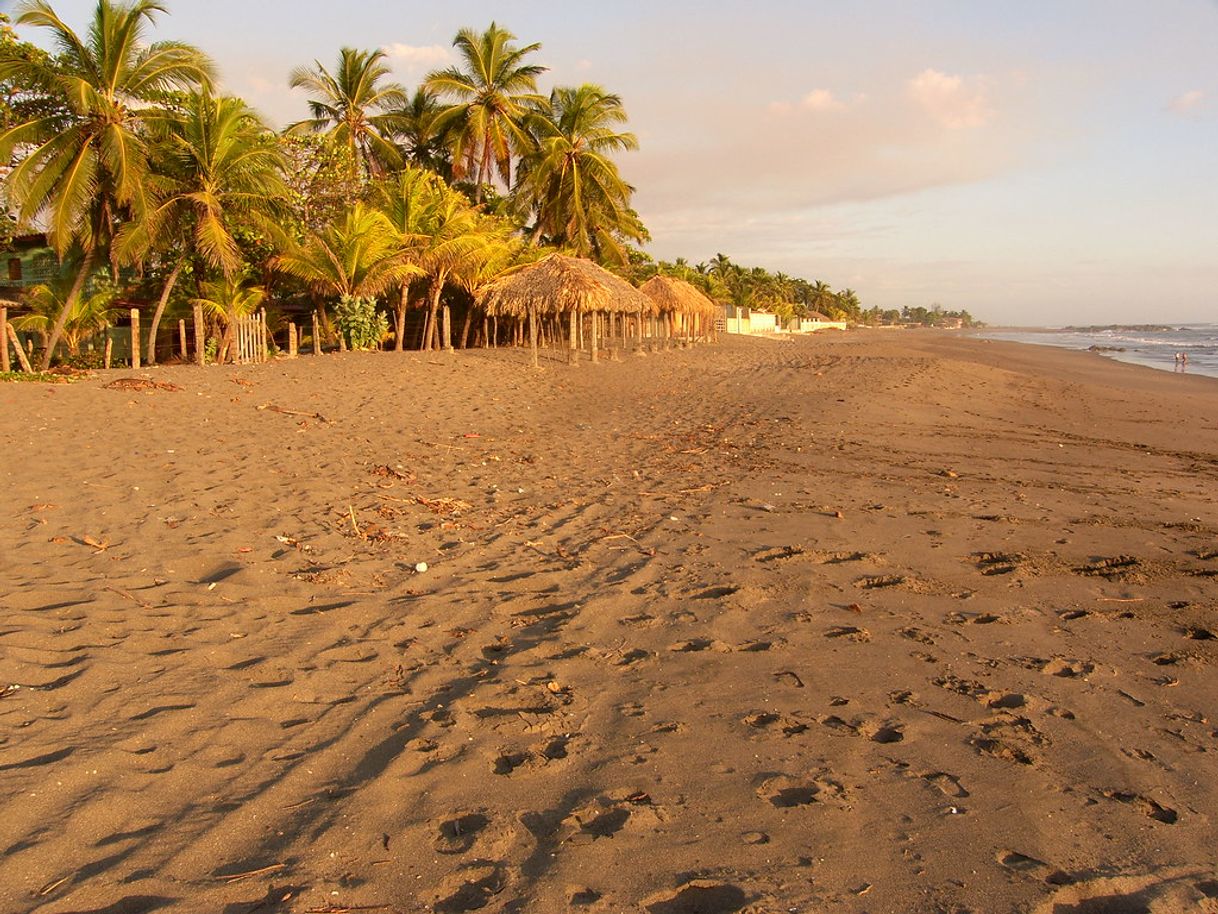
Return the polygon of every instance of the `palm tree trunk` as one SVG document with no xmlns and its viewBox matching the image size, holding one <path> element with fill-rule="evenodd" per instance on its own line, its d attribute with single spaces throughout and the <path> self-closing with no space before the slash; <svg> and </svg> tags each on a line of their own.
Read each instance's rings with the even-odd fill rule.
<svg viewBox="0 0 1218 914">
<path fill-rule="evenodd" d="M 156 364 L 156 337 L 168 300 L 184 266 L 184 261 L 179 260 L 175 265 L 171 273 L 167 278 L 150 324 L 148 340 L 146 350 L 146 364 L 151 366 Z"/>
<path fill-rule="evenodd" d="M 467 311 L 466 317 L 461 338 L 460 348 L 464 349 L 468 347 L 469 336 L 472 324 L 473 314 L 473 307 L 471 306 Z"/>
<path fill-rule="evenodd" d="M 430 350 L 436 347 L 438 315 L 440 300 L 447 272 L 445 269 L 439 269 L 433 279 L 430 291 L 429 316 L 429 329 L 426 335 L 424 349 Z"/>
<path fill-rule="evenodd" d="M 89 249 L 86 253 L 76 278 L 48 338 L 46 348 L 40 366 L 40 371 L 47 371 L 50 366 L 54 350 L 63 332 L 68 316 L 74 308 L 83 288 L 85 282 L 92 268 L 95 253 L 95 249 Z"/>
<path fill-rule="evenodd" d="M 400 297 L 395 316 L 395 351 L 403 351 L 404 345 L 405 316 L 408 303 L 408 296 L 409 288 L 408 284 L 403 284 L 400 291 Z"/>
</svg>

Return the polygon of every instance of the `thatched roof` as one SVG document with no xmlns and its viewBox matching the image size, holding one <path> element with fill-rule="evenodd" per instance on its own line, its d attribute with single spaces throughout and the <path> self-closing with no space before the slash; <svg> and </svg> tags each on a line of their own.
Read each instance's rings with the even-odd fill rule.
<svg viewBox="0 0 1218 914">
<path fill-rule="evenodd" d="M 642 285 L 641 289 L 654 303 L 654 309 L 661 313 L 673 313 L 703 316 L 713 318 L 718 310 L 715 303 L 694 286 L 686 281 L 671 277 L 657 275 Z"/>
<path fill-rule="evenodd" d="M 478 296 L 479 304 L 491 315 L 522 316 L 534 307 L 541 314 L 597 311 L 636 314 L 646 312 L 651 306 L 651 301 L 628 282 L 587 260 L 555 254 L 494 281 L 486 286 Z"/>
</svg>

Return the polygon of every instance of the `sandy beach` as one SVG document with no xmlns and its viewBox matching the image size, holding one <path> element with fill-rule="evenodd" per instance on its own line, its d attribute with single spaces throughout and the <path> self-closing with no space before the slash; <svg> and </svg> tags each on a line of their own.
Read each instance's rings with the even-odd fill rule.
<svg viewBox="0 0 1218 914">
<path fill-rule="evenodd" d="M 1098 355 L 916 332 L 859 332 L 791 341 L 747 339 L 572 369 L 550 360 L 536 373 L 521 350 L 326 355 L 257 366 L 113 371 L 73 385 L 7 384 L 0 388 L 0 908 L 3 912 L 614 912 L 1055 912 L 1059 914 L 1218 911 L 1218 676 L 1218 381 L 1114 363 Z"/>
</svg>

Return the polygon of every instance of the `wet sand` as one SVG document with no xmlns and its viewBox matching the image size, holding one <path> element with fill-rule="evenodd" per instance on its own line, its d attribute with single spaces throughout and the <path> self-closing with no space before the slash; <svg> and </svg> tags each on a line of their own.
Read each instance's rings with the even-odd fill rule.
<svg viewBox="0 0 1218 914">
<path fill-rule="evenodd" d="M 167 367 L 137 374 L 179 389 L 122 390 L 122 370 L 69 386 L 3 385 L 0 401 L 0 912 L 649 912 L 1151 912 L 1218 911 L 1218 676 L 1218 382 L 1118 364 L 1096 355 L 930 334 L 863 332 L 788 342 L 746 340 L 593 366 L 528 368 L 523 352 L 334 355 L 246 368 Z"/>
</svg>

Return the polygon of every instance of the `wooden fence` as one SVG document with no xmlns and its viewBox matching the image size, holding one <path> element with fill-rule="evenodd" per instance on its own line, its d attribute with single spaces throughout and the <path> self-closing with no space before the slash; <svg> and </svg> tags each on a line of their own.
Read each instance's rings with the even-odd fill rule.
<svg viewBox="0 0 1218 914">
<path fill-rule="evenodd" d="M 266 312 L 262 310 L 249 317 L 237 319 L 234 323 L 234 342 L 235 348 L 233 361 L 239 364 L 259 364 L 267 361 L 267 339 Z"/>
</svg>

